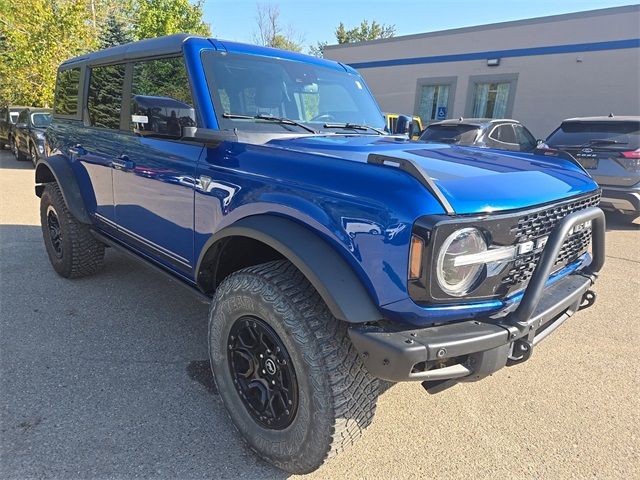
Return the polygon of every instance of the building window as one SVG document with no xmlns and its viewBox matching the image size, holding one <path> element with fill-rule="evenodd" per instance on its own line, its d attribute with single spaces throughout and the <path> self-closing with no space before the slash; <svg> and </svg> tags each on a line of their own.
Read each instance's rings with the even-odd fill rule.
<svg viewBox="0 0 640 480">
<path fill-rule="evenodd" d="M 430 77 L 417 79 L 416 94 L 414 108 L 414 114 L 420 117 L 424 127 L 430 123 L 451 118 L 453 114 L 452 110 L 456 87 L 457 77 Z"/>
<path fill-rule="evenodd" d="M 423 125 L 435 120 L 444 120 L 447 116 L 447 111 L 449 96 L 450 85 L 422 85 L 420 93 L 420 101 L 418 110 L 418 114 L 421 118 Z"/>
<path fill-rule="evenodd" d="M 504 118 L 506 115 L 509 96 L 510 83 L 477 83 L 475 87 L 473 111 L 472 116 L 480 118 Z"/>
</svg>

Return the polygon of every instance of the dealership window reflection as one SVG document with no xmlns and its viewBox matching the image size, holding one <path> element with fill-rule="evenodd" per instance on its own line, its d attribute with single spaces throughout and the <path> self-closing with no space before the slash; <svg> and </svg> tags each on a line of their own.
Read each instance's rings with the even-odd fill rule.
<svg viewBox="0 0 640 480">
<path fill-rule="evenodd" d="M 473 109 L 472 116 L 478 118 L 505 118 L 507 111 L 507 106 L 509 97 L 510 83 L 476 83 L 475 87 Z"/>
<path fill-rule="evenodd" d="M 450 85 L 440 84 L 442 85 L 423 85 L 421 88 L 421 93 L 418 114 L 422 120 L 423 126 L 435 120 L 438 120 L 437 116 L 438 108 L 441 107 L 447 108 L 448 104 Z"/>
</svg>

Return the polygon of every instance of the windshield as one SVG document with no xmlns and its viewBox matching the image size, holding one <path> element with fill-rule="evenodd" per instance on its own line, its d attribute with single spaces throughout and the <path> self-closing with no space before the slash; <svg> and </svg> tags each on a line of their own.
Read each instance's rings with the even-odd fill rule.
<svg viewBox="0 0 640 480">
<path fill-rule="evenodd" d="M 235 116 L 266 116 L 289 119 L 307 126 L 317 131 L 336 131 L 336 124 L 352 124 L 384 129 L 385 123 L 383 116 L 363 81 L 359 76 L 327 67 L 277 58 L 240 54 L 219 54 L 209 51 L 204 58 L 206 75 L 220 128 L 278 132 L 285 130 L 306 133 L 299 125 L 251 118 L 231 118 Z M 345 126 L 343 130 L 353 134 L 354 129 Z M 360 133 L 376 133 L 368 130 L 357 130 Z"/>
<path fill-rule="evenodd" d="M 550 146 L 588 146 L 614 148 L 635 149 L 640 147 L 640 122 L 635 122 L 631 121 L 625 122 L 605 121 L 607 122 L 565 122 L 556 130 L 550 135 L 546 142 Z"/>
<path fill-rule="evenodd" d="M 31 114 L 31 121 L 34 127 L 39 128 L 46 128 L 51 122 L 52 117 L 50 112 L 39 112 Z"/>
<path fill-rule="evenodd" d="M 470 125 L 430 125 L 424 132 L 420 138 L 423 141 L 472 145 L 475 141 L 479 127 Z"/>
</svg>

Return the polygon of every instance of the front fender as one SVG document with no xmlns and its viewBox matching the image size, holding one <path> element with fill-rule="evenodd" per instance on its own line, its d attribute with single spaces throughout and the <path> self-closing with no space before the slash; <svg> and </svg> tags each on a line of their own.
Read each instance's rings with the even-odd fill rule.
<svg viewBox="0 0 640 480">
<path fill-rule="evenodd" d="M 60 155 L 54 155 L 38 161 L 35 172 L 35 192 L 38 197 L 41 197 L 45 184 L 54 182 L 57 183 L 61 191 L 67 207 L 73 216 L 79 221 L 86 224 L 92 223 L 85 206 L 76 177 L 67 159 Z"/>
<path fill-rule="evenodd" d="M 199 273 L 205 254 L 211 246 L 223 238 L 237 236 L 252 238 L 269 246 L 278 252 L 298 268 L 314 287 L 325 302 L 333 315 L 338 319 L 352 323 L 358 323 L 378 321 L 382 316 L 357 275 L 342 257 L 327 242 L 307 228 L 291 220 L 273 215 L 266 214 L 246 217 L 219 231 L 207 242 L 199 257 L 196 269 Z"/>
</svg>

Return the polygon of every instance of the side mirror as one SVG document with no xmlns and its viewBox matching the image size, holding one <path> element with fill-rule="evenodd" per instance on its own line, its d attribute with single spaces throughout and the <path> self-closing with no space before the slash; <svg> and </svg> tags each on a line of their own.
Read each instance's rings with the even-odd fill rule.
<svg viewBox="0 0 640 480">
<path fill-rule="evenodd" d="M 537 139 L 536 141 L 536 145 L 540 145 L 544 143 L 546 141 L 543 139 Z"/>
<path fill-rule="evenodd" d="M 27 128 L 27 124 L 25 123 L 18 123 L 14 126 L 16 126 L 16 128 L 22 129 Z"/>
<path fill-rule="evenodd" d="M 393 132 L 394 134 L 409 135 L 411 131 L 413 122 L 411 117 L 404 115 L 399 115 L 397 119 L 395 131 Z"/>
</svg>

